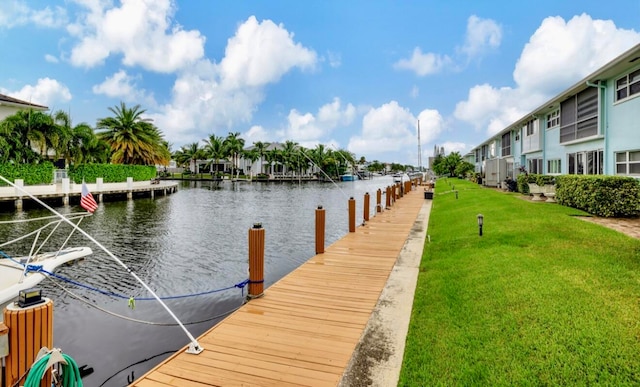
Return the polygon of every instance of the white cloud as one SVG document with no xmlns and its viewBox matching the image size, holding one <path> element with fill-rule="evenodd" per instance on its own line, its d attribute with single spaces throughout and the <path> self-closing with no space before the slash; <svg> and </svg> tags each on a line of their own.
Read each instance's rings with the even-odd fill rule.
<svg viewBox="0 0 640 387">
<path fill-rule="evenodd" d="M 342 62 L 340 53 L 332 52 L 333 51 L 328 51 L 327 53 L 329 64 L 332 68 L 335 68 L 340 67 Z"/>
<path fill-rule="evenodd" d="M 27 4 L 23 1 L 15 0 L 3 0 L 0 10 L 0 28 L 11 28 L 32 23 L 38 27 L 53 28 L 61 27 L 67 24 L 68 20 L 66 12 L 63 8 L 59 7 L 50 8 L 49 6 L 42 9 L 37 10 L 29 8 Z"/>
<path fill-rule="evenodd" d="M 110 77 L 108 77 L 101 84 L 92 86 L 92 91 L 96 94 L 102 94 L 112 98 L 117 98 L 127 102 L 131 101 L 144 104 L 147 108 L 151 108 L 157 106 L 152 96 L 147 95 L 144 90 L 139 90 L 135 82 L 142 77 L 135 77 L 128 75 L 126 71 L 120 70 Z"/>
<path fill-rule="evenodd" d="M 440 72 L 446 64 L 451 63 L 451 59 L 448 56 L 431 53 L 423 53 L 419 47 L 416 47 L 410 59 L 401 59 L 393 65 L 395 69 L 414 71 L 418 76 L 423 76 Z"/>
<path fill-rule="evenodd" d="M 452 142 L 448 141 L 438 146 L 442 146 L 445 150 L 445 154 L 447 155 L 453 152 L 458 152 L 463 156 L 467 153 L 467 149 L 470 149 L 470 147 L 464 143 L 458 142 Z"/>
<path fill-rule="evenodd" d="M 205 39 L 197 30 L 185 31 L 180 25 L 171 23 L 175 8 L 171 0 L 146 1 L 132 0 L 122 0 L 120 7 L 106 9 L 107 3 L 97 2 L 86 2 L 80 3 L 90 10 L 67 28 L 68 32 L 80 40 L 72 50 L 70 60 L 73 65 L 90 68 L 100 64 L 112 54 L 123 54 L 122 63 L 128 66 L 140 66 L 148 70 L 167 73 L 173 72 L 191 64 L 203 57 Z"/>
<path fill-rule="evenodd" d="M 224 58 L 220 63 L 220 72 L 224 88 L 255 87 L 261 87 L 267 84 L 277 82 L 286 72 L 295 67 L 303 69 L 312 69 L 318 60 L 315 52 L 293 41 L 293 34 L 287 31 L 282 24 L 278 25 L 268 19 L 260 23 L 252 16 L 239 26 L 235 36 L 228 40 Z"/>
<path fill-rule="evenodd" d="M 502 27 L 493 20 L 489 19 L 482 19 L 474 15 L 471 15 L 468 20 L 465 42 L 460 50 L 469 57 L 475 57 L 481 55 L 488 49 L 493 49 L 500 46 L 502 37 Z"/>
<path fill-rule="evenodd" d="M 153 118 L 158 126 L 165 132 L 167 138 L 186 142 L 190 139 L 197 140 L 211 133 L 211 128 L 231 129 L 242 123 L 249 122 L 256 108 L 264 100 L 264 86 L 277 82 L 283 75 L 295 68 L 304 69 L 313 69 L 318 61 L 315 52 L 294 41 L 293 34 L 289 32 L 281 25 L 277 25 L 269 20 L 259 22 L 252 16 L 239 26 L 235 35 L 228 40 L 224 58 L 217 64 L 205 59 L 200 60 L 180 72 L 173 86 L 171 101 L 160 108 Z"/>
<path fill-rule="evenodd" d="M 640 34 L 632 30 L 618 29 L 612 20 L 595 20 L 585 13 L 574 17 L 566 22 L 562 17 L 549 17 L 544 20 L 525 46 L 515 68 L 513 75 L 518 86 L 527 90 L 548 93 L 557 92 L 586 76 L 634 45 L 640 42 Z"/>
<path fill-rule="evenodd" d="M 425 110 L 419 113 L 417 119 L 408 109 L 401 107 L 395 100 L 376 108 L 371 108 L 362 119 L 362 134 L 351 137 L 348 146 L 348 150 L 358 155 L 366 154 L 368 159 L 389 160 L 390 157 L 397 157 L 398 152 L 405 154 L 406 159 L 417 163 L 417 120 L 420 119 L 421 133 L 421 143 L 425 144 L 435 139 L 442 132 L 444 125 L 444 120 L 437 110 Z"/>
<path fill-rule="evenodd" d="M 256 142 L 268 142 L 274 139 L 269 132 L 263 127 L 258 125 L 253 125 L 249 130 L 242 134 L 241 138 L 245 139 L 245 146 L 249 146 Z"/>
<path fill-rule="evenodd" d="M 488 136 L 500 131 L 564 89 L 588 75 L 627 49 L 640 42 L 640 34 L 632 30 L 618 29 L 612 21 L 594 20 L 589 15 L 583 14 L 566 22 L 560 17 L 549 17 L 544 20 L 525 46 L 515 67 L 514 74 L 515 87 L 496 87 L 486 84 L 473 86 L 469 91 L 468 98 L 455 106 L 454 118 L 470 123 L 478 129 L 485 128 Z"/>
<path fill-rule="evenodd" d="M 287 118 L 288 123 L 287 128 L 279 133 L 281 138 L 298 142 L 317 143 L 330 134 L 332 130 L 340 126 L 347 126 L 352 123 L 356 115 L 356 109 L 352 104 L 348 104 L 343 108 L 339 98 L 335 98 L 332 102 L 324 105 L 320 107 L 316 116 L 310 113 L 306 113 L 302 114 L 295 109 L 291 110 Z"/>
<path fill-rule="evenodd" d="M 5 89 L 0 89 L 3 94 L 9 95 L 22 100 L 37 104 L 46 106 L 53 110 L 61 107 L 60 105 L 71 100 L 72 96 L 68 88 L 56 80 L 48 78 L 39 78 L 35 86 L 29 85 L 25 85 L 22 89 L 15 91 L 9 91 Z"/>
<path fill-rule="evenodd" d="M 410 96 L 415 99 L 416 98 L 419 96 L 419 90 L 418 86 L 414 85 L 412 88 L 411 93 L 410 91 Z"/>
<path fill-rule="evenodd" d="M 342 110 L 342 105 L 340 99 L 336 97 L 331 103 L 323 105 L 318 112 L 318 121 L 330 129 L 333 129 L 340 125 L 346 126 L 352 123 L 356 115 L 356 109 L 351 103 L 347 104 Z"/>
<path fill-rule="evenodd" d="M 444 120 L 440 113 L 436 110 L 430 109 L 426 109 L 419 113 L 417 118 L 420 124 L 420 130 L 421 146 L 432 142 L 437 139 L 444 128 Z"/>
<path fill-rule="evenodd" d="M 45 54 L 45 61 L 46 61 L 50 63 L 57 63 L 59 62 L 58 58 L 54 56 L 49 54 Z"/>
</svg>

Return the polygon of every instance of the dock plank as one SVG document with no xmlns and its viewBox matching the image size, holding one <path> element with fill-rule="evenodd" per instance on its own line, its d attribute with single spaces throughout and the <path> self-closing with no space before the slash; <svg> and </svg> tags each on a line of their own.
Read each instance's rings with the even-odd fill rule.
<svg viewBox="0 0 640 387">
<path fill-rule="evenodd" d="M 316 255 L 267 289 L 262 297 L 249 302 L 198 338 L 198 342 L 206 349 L 199 355 L 188 355 L 182 350 L 167 359 L 132 384 L 141 387 L 191 386 L 195 387 L 252 385 L 259 386 L 334 386 L 339 383 L 391 272 L 424 203 L 421 192 L 412 190 L 389 209 L 377 214 L 366 223 L 325 249 L 325 253 Z"/>
</svg>

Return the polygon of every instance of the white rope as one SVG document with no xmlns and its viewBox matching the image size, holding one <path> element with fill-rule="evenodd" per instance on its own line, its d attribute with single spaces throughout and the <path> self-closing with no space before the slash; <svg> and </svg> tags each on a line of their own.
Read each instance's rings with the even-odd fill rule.
<svg viewBox="0 0 640 387">
<path fill-rule="evenodd" d="M 67 223 L 95 244 L 120 265 L 135 279 L 160 303 L 169 314 L 178 324 L 189 338 L 191 345 L 187 351 L 191 353 L 200 353 L 203 349 L 174 313 L 169 308 L 160 298 L 148 285 L 117 257 L 99 242 L 94 238 L 64 216 L 56 211 L 48 205 L 27 191 L 11 182 L 3 176 L 0 175 L 0 179 L 16 189 L 20 190 L 22 192 Z"/>
</svg>

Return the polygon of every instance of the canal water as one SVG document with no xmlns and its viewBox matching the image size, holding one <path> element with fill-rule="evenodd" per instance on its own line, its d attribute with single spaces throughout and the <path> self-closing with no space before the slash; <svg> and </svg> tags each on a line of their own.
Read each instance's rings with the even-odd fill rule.
<svg viewBox="0 0 640 387">
<path fill-rule="evenodd" d="M 363 195 L 370 192 L 370 215 L 375 217 L 376 191 L 393 183 L 391 177 L 380 177 L 369 180 L 333 184 L 316 182 L 292 183 L 288 182 L 268 183 L 224 182 L 218 186 L 209 182 L 181 182 L 177 193 L 152 199 L 144 198 L 127 201 L 102 203 L 94 215 L 83 220 L 81 227 L 118 257 L 151 287 L 161 297 L 208 293 L 202 295 L 166 300 L 167 304 L 196 338 L 242 304 L 247 291 L 233 286 L 248 278 L 248 230 L 258 221 L 265 229 L 265 287 L 269 286 L 315 255 L 315 210 L 319 204 L 326 209 L 326 246 L 348 233 L 348 198 L 356 198 L 356 222 L 363 221 Z M 54 345 L 75 359 L 78 364 L 93 368 L 93 372 L 84 378 L 84 384 L 90 386 L 125 386 L 190 341 L 158 302 L 138 300 L 131 306 L 127 297 L 150 297 L 147 291 L 110 257 L 80 234 L 74 234 L 69 246 L 90 246 L 95 253 L 81 262 L 58 269 L 56 273 L 93 289 L 58 280 L 41 282 L 44 295 L 54 300 Z M 0 213 L 1 220 L 50 215 L 44 210 L 31 210 L 21 213 Z M 2 240 L 21 235 L 27 226 L 0 230 Z M 67 213 L 81 210 L 76 207 L 58 207 L 58 212 Z M 101 294 L 97 289 L 126 296 L 118 298 Z"/>
</svg>

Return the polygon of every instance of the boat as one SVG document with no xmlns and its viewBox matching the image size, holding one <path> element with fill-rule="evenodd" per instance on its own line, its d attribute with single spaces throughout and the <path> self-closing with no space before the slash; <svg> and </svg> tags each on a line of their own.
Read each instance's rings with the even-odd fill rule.
<svg viewBox="0 0 640 387">
<path fill-rule="evenodd" d="M 393 175 L 393 179 L 394 183 L 402 183 L 410 180 L 410 177 L 405 173 L 397 173 Z"/>
<path fill-rule="evenodd" d="M 359 179 L 358 175 L 350 173 L 346 173 L 342 175 L 340 175 L 340 181 L 355 181 Z"/>
<path fill-rule="evenodd" d="M 59 246 L 55 246 L 52 237 L 60 227 L 62 223 L 66 223 L 65 219 L 58 216 L 47 216 L 38 218 L 9 221 L 0 221 L 0 226 L 9 227 L 17 227 L 17 224 L 48 221 L 47 223 L 24 235 L 7 241 L 0 244 L 0 305 L 5 305 L 18 297 L 20 291 L 35 287 L 50 273 L 54 272 L 60 266 L 83 258 L 93 253 L 91 247 L 65 247 L 75 229 L 74 227 L 69 234 Z M 78 224 L 84 217 L 92 215 L 84 212 L 67 215 L 66 220 L 76 220 Z M 26 254 L 18 252 L 26 243 L 30 243 L 30 251 Z M 49 251 L 41 252 L 46 245 Z M 16 253 L 15 257 L 12 253 Z"/>
</svg>

